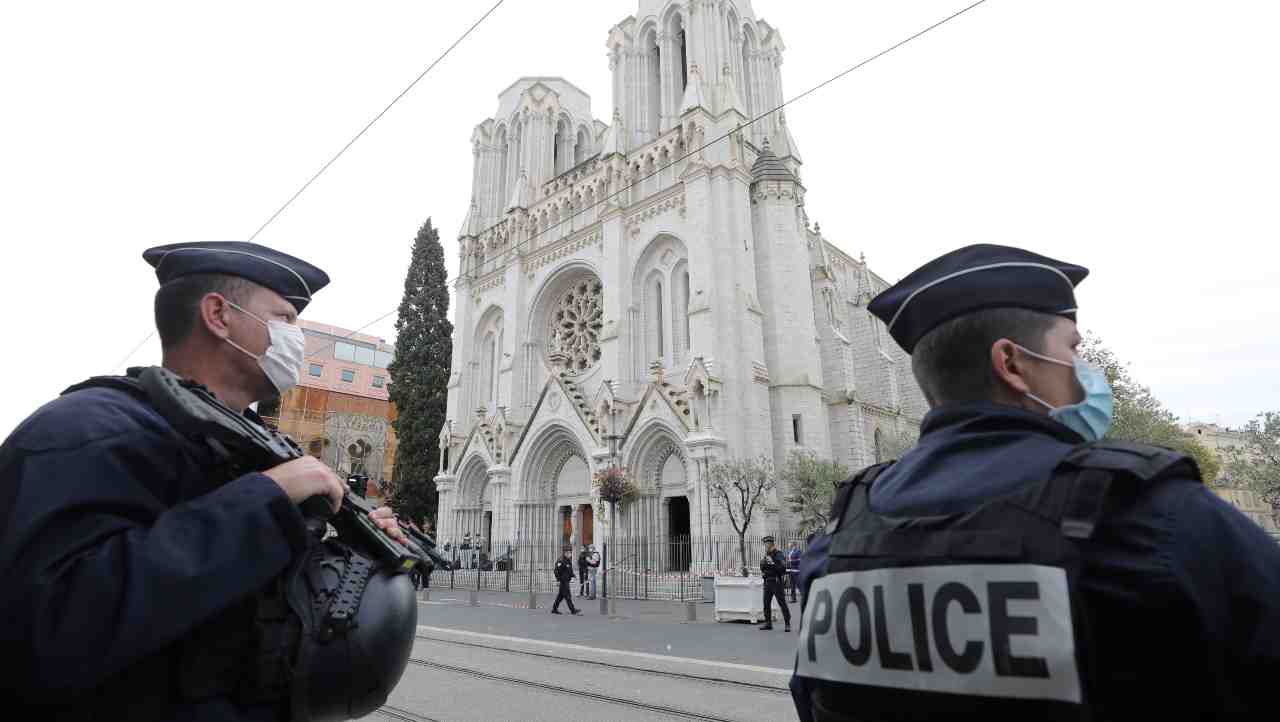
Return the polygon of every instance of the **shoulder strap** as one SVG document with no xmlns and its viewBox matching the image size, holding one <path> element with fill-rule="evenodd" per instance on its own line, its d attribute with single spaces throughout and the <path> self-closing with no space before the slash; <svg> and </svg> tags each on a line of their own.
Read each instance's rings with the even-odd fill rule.
<svg viewBox="0 0 1280 722">
<path fill-rule="evenodd" d="M 1175 476 L 1200 478 L 1198 469 L 1192 457 L 1162 447 L 1121 441 L 1104 441 L 1081 445 L 1069 452 L 1057 465 L 1050 479 L 1039 488 L 1033 504 L 1040 512 L 1060 523 L 1062 533 L 1067 537 L 1085 539 L 1091 537 L 1103 511 L 1108 493 L 1117 477 L 1144 484 Z"/>
<path fill-rule="evenodd" d="M 1119 441 L 1103 441 L 1078 446 L 1064 458 L 1059 467 L 1068 466 L 1080 469 L 1095 469 L 1126 474 L 1145 482 L 1151 481 L 1174 472 L 1200 479 L 1200 474 L 1193 457 L 1159 446 Z"/>
<path fill-rule="evenodd" d="M 895 462 L 891 460 L 867 467 L 858 472 L 838 485 L 833 501 L 828 523 L 824 530 L 825 534 L 833 534 L 840 526 L 851 500 L 855 498 L 854 493 L 860 487 L 869 488 L 880 474 Z"/>
<path fill-rule="evenodd" d="M 109 375 L 105 376 L 96 376 L 71 386 L 64 390 L 60 395 L 66 395 L 78 391 L 93 388 L 110 388 L 130 393 L 144 400 L 149 400 L 148 394 L 136 378 L 129 376 L 120 376 Z"/>
</svg>

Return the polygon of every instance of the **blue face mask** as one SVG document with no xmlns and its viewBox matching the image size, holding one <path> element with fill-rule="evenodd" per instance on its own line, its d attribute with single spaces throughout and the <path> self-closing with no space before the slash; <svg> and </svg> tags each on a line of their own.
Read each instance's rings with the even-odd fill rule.
<svg viewBox="0 0 1280 722">
<path fill-rule="evenodd" d="M 1077 380 L 1084 392 L 1084 399 L 1077 403 L 1059 407 L 1055 407 L 1031 393 L 1025 394 L 1031 399 L 1048 408 L 1050 417 L 1081 435 L 1088 442 L 1099 441 L 1107 432 L 1113 423 L 1113 394 L 1104 374 L 1101 370 L 1076 356 L 1069 363 L 1039 354 L 1019 345 L 1020 350 L 1034 357 L 1048 362 L 1073 368 Z"/>
</svg>

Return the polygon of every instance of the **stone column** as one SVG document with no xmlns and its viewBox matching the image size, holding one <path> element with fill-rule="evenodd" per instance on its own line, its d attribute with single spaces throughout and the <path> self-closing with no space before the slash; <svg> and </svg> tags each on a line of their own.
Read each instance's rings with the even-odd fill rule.
<svg viewBox="0 0 1280 722">
<path fill-rule="evenodd" d="M 457 480 L 456 476 L 446 473 L 440 473 L 434 479 L 438 495 L 438 503 L 436 524 L 437 528 L 437 542 L 441 545 L 447 540 L 451 539 L 453 534 L 453 506 L 455 501 L 454 497 Z"/>
<path fill-rule="evenodd" d="M 490 557 L 496 557 L 505 552 L 506 546 L 512 539 L 510 507 L 509 496 L 511 469 L 505 465 L 496 465 L 487 469 L 488 483 L 492 489 L 493 526 L 490 540 Z"/>
</svg>

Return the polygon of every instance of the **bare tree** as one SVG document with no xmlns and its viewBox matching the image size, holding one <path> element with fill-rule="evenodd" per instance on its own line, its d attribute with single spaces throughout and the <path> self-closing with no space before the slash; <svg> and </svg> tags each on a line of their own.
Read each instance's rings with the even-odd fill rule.
<svg viewBox="0 0 1280 722">
<path fill-rule="evenodd" d="M 708 485 L 712 497 L 727 513 L 731 524 L 738 537 L 743 575 L 747 575 L 746 558 L 746 535 L 755 513 L 766 504 L 762 500 L 768 492 L 776 487 L 776 477 L 772 461 L 766 457 L 762 456 L 756 459 L 730 460 L 711 464 L 708 470 Z"/>
</svg>

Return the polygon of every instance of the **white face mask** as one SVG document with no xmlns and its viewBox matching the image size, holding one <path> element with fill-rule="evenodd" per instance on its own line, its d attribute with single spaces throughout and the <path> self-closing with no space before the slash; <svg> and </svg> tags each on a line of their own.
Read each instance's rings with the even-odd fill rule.
<svg viewBox="0 0 1280 722">
<path fill-rule="evenodd" d="M 228 305 L 263 324 L 268 329 L 270 341 L 268 348 L 262 356 L 255 355 L 230 339 L 226 339 L 229 344 L 257 361 L 259 366 L 281 396 L 297 385 L 301 368 L 304 362 L 305 338 L 301 328 L 295 325 L 277 320 L 265 321 L 234 303 L 227 301 Z"/>
</svg>

